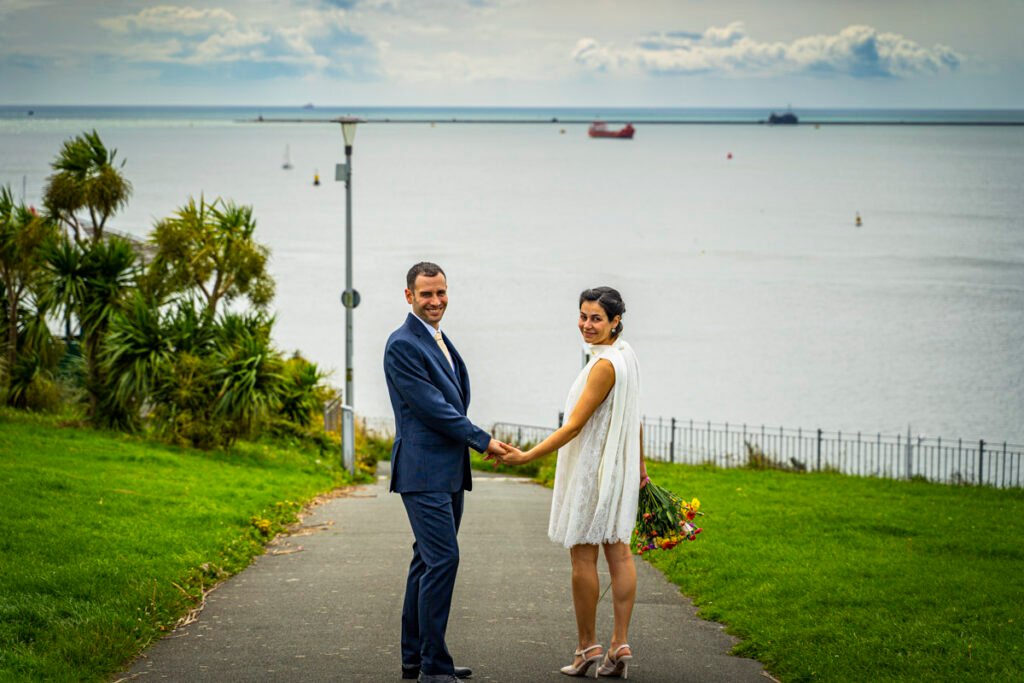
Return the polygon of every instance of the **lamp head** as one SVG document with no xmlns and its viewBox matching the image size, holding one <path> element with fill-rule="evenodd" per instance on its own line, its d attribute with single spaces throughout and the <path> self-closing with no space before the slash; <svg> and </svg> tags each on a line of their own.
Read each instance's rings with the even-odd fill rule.
<svg viewBox="0 0 1024 683">
<path fill-rule="evenodd" d="M 342 117 L 336 120 L 341 124 L 343 137 L 345 142 L 346 148 L 351 148 L 354 142 L 357 124 L 362 120 L 354 117 Z"/>
</svg>

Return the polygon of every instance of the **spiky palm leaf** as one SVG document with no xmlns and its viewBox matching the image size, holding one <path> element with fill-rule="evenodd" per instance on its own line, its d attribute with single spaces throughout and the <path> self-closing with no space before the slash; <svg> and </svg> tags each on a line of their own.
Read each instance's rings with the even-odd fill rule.
<svg viewBox="0 0 1024 683">
<path fill-rule="evenodd" d="M 132 286 L 136 268 L 136 254 L 128 242 L 119 238 L 112 238 L 90 246 L 85 252 L 83 262 L 86 278 L 87 291 L 79 311 L 84 334 L 87 338 L 96 333 L 101 333 L 106 327 L 113 313 L 124 305 L 126 297 Z"/>
<path fill-rule="evenodd" d="M 104 396 L 104 412 L 123 427 L 133 429 L 137 426 L 140 408 L 153 393 L 170 370 L 175 351 L 168 328 L 159 306 L 136 293 L 126 310 L 114 313 L 103 346 L 102 374 L 108 380 Z"/>
<path fill-rule="evenodd" d="M 283 373 L 284 377 L 279 395 L 280 405 L 279 413 L 287 420 L 302 426 L 308 426 L 321 405 L 318 388 L 324 377 L 316 365 L 297 355 L 284 362 Z"/>
<path fill-rule="evenodd" d="M 168 334 L 171 344 L 177 352 L 205 355 L 212 353 L 217 335 L 217 331 L 213 322 L 206 319 L 199 312 L 199 307 L 193 299 L 186 297 L 182 297 L 173 304 L 172 314 L 168 317 Z"/>
<path fill-rule="evenodd" d="M 225 320 L 214 356 L 217 368 L 214 373 L 219 386 L 215 406 L 216 413 L 230 423 L 238 425 L 241 434 L 249 430 L 257 420 L 268 416 L 277 409 L 282 385 L 284 380 L 282 360 L 279 353 L 272 347 L 265 326 L 270 324 L 266 318 L 258 316 L 225 316 Z"/>
<path fill-rule="evenodd" d="M 67 326 L 70 327 L 70 321 L 77 316 L 88 296 L 90 271 L 85 258 L 85 250 L 71 239 L 65 236 L 53 243 L 46 251 L 45 274 L 45 284 L 42 295 L 48 308 L 52 308 L 61 315 Z"/>
</svg>

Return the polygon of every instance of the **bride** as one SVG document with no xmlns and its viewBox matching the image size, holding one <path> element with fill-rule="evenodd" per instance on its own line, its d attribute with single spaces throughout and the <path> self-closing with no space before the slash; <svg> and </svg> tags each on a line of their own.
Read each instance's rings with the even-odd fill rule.
<svg viewBox="0 0 1024 683">
<path fill-rule="evenodd" d="M 572 565 L 572 590 L 579 642 L 572 663 L 560 670 L 569 676 L 585 676 L 599 661 L 598 675 L 625 678 L 633 655 L 627 637 L 636 591 L 636 573 L 629 545 L 636 518 L 639 490 L 649 481 L 642 456 L 642 432 L 639 409 L 639 365 L 632 347 L 620 338 L 625 307 L 620 294 L 609 286 L 585 290 L 580 296 L 578 326 L 585 342 L 590 345 L 591 358 L 571 387 L 564 410 L 568 418 L 556 432 L 526 452 L 513 448 L 494 460 L 517 466 L 558 450 L 552 506 L 548 532 L 551 540 L 569 549 Z M 607 652 L 596 638 L 596 610 L 599 597 L 597 558 L 602 547 L 610 572 L 614 611 L 614 628 Z"/>
</svg>

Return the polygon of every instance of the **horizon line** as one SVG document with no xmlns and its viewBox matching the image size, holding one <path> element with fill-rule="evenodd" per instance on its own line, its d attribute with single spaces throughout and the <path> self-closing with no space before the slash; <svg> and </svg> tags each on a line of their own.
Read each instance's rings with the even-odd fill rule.
<svg viewBox="0 0 1024 683">
<path fill-rule="evenodd" d="M 868 111 L 925 111 L 948 112 L 984 112 L 989 111 L 1024 112 L 1024 106 L 1016 107 L 935 107 L 931 106 L 897 107 L 824 106 L 820 105 L 797 107 L 790 105 L 746 105 L 742 106 L 692 105 L 513 105 L 452 104 L 446 105 L 396 104 L 355 104 L 340 105 L 332 104 L 316 105 L 312 103 L 300 104 L 164 104 L 108 103 L 77 104 L 65 103 L 20 103 L 0 103 L 0 108 L 68 108 L 72 107 L 91 108 L 111 107 L 126 108 L 252 108 L 311 109 L 481 109 L 518 110 L 548 110 L 552 109 L 579 110 L 733 110 L 741 111 L 748 110 L 816 111 L 821 110 Z"/>
</svg>

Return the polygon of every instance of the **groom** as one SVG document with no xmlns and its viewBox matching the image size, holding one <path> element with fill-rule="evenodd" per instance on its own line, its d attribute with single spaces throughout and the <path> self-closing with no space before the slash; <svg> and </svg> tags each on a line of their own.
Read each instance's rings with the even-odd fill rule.
<svg viewBox="0 0 1024 683">
<path fill-rule="evenodd" d="M 495 455 L 503 454 L 506 448 L 468 420 L 466 414 L 470 398 L 468 370 L 449 338 L 439 330 L 448 302 L 446 275 L 438 265 L 421 261 L 408 270 L 405 296 L 412 309 L 404 324 L 389 336 L 384 353 L 384 369 L 396 424 L 390 490 L 401 494 L 415 539 L 403 606 L 401 643 L 403 678 L 429 683 L 450 683 L 472 675 L 468 668 L 455 667 L 444 642 L 459 558 L 457 534 L 462 514 L 464 491 L 472 489 L 469 448 Z"/>
</svg>

